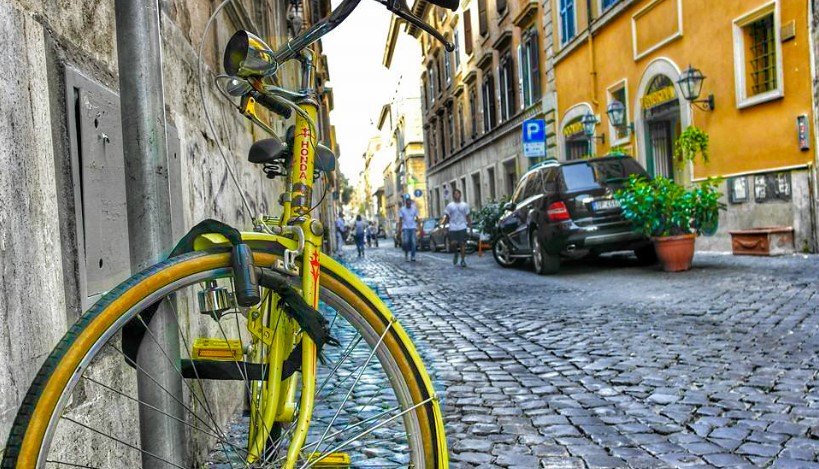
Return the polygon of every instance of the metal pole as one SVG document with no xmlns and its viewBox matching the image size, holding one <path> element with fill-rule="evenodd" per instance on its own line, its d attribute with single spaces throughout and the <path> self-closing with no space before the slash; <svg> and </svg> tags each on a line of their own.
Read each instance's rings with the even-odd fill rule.
<svg viewBox="0 0 819 469">
<path fill-rule="evenodd" d="M 126 193 L 132 270 L 139 271 L 157 262 L 171 245 L 170 202 L 162 73 L 162 54 L 159 27 L 159 7 L 156 0 L 115 0 L 123 143 L 126 175 Z M 180 422 L 184 417 L 182 410 L 182 377 L 167 357 L 179 362 L 179 335 L 176 321 L 169 313 L 170 306 L 166 299 L 154 315 L 137 356 L 138 369 L 149 371 L 151 376 L 138 372 L 138 397 L 141 403 L 139 410 L 143 468 L 166 468 L 183 465 L 183 442 L 184 428 Z"/>
</svg>

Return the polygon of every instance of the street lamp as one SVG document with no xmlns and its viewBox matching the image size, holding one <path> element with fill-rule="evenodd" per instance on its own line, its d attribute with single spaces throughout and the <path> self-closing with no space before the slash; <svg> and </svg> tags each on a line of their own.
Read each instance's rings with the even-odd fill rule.
<svg viewBox="0 0 819 469">
<path fill-rule="evenodd" d="M 701 94 L 703 82 L 706 77 L 702 73 L 699 69 L 694 68 L 690 65 L 681 75 L 677 83 L 680 87 L 684 98 L 702 110 L 714 110 L 714 94 L 709 94 L 707 98 L 702 100 L 698 99 Z"/>
<path fill-rule="evenodd" d="M 605 133 L 603 133 L 599 136 L 595 136 L 596 127 L 598 120 L 591 112 L 582 116 L 581 121 L 583 128 L 585 136 L 591 140 L 596 139 L 600 139 L 601 143 L 605 143 Z"/>
<path fill-rule="evenodd" d="M 633 131 L 633 124 L 627 123 L 626 120 L 626 112 L 625 105 L 618 100 L 615 100 L 610 103 L 607 109 L 607 115 L 612 126 L 618 129 L 624 129 L 626 128 Z"/>
</svg>

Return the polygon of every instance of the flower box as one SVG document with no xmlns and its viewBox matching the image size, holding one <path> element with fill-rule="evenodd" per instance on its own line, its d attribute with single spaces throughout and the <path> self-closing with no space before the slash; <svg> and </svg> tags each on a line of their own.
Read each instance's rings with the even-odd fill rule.
<svg viewBox="0 0 819 469">
<path fill-rule="evenodd" d="M 793 227 L 766 227 L 764 228 L 756 228 L 745 230 L 730 231 L 732 242 L 732 250 L 734 255 L 746 255 L 773 256 L 793 253 L 795 251 L 794 246 Z"/>
</svg>

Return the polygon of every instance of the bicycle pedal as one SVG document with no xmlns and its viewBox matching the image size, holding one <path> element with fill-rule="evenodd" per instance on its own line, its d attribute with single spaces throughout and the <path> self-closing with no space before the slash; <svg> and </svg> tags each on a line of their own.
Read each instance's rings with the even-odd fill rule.
<svg viewBox="0 0 819 469">
<path fill-rule="evenodd" d="M 241 360 L 243 356 L 242 342 L 237 339 L 227 340 L 215 338 L 196 338 L 193 344 L 191 356 L 192 359 L 207 360 Z"/>
<path fill-rule="evenodd" d="M 318 460 L 311 467 L 330 469 L 346 469 L 350 467 L 351 463 L 350 457 L 348 453 L 340 452 L 336 452 L 327 454 L 315 452 L 310 455 L 309 459 L 311 462 Z M 319 460 L 318 459 L 323 457 L 323 459 Z"/>
</svg>

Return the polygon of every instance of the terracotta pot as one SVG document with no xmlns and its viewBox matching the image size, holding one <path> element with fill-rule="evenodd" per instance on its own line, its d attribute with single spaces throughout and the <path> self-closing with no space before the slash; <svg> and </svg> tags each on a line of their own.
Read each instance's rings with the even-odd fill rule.
<svg viewBox="0 0 819 469">
<path fill-rule="evenodd" d="M 669 272 L 676 272 L 689 270 L 691 268 L 694 255 L 696 234 L 687 234 L 685 235 L 663 237 L 655 237 L 653 240 L 656 252 L 664 271 Z"/>
</svg>

